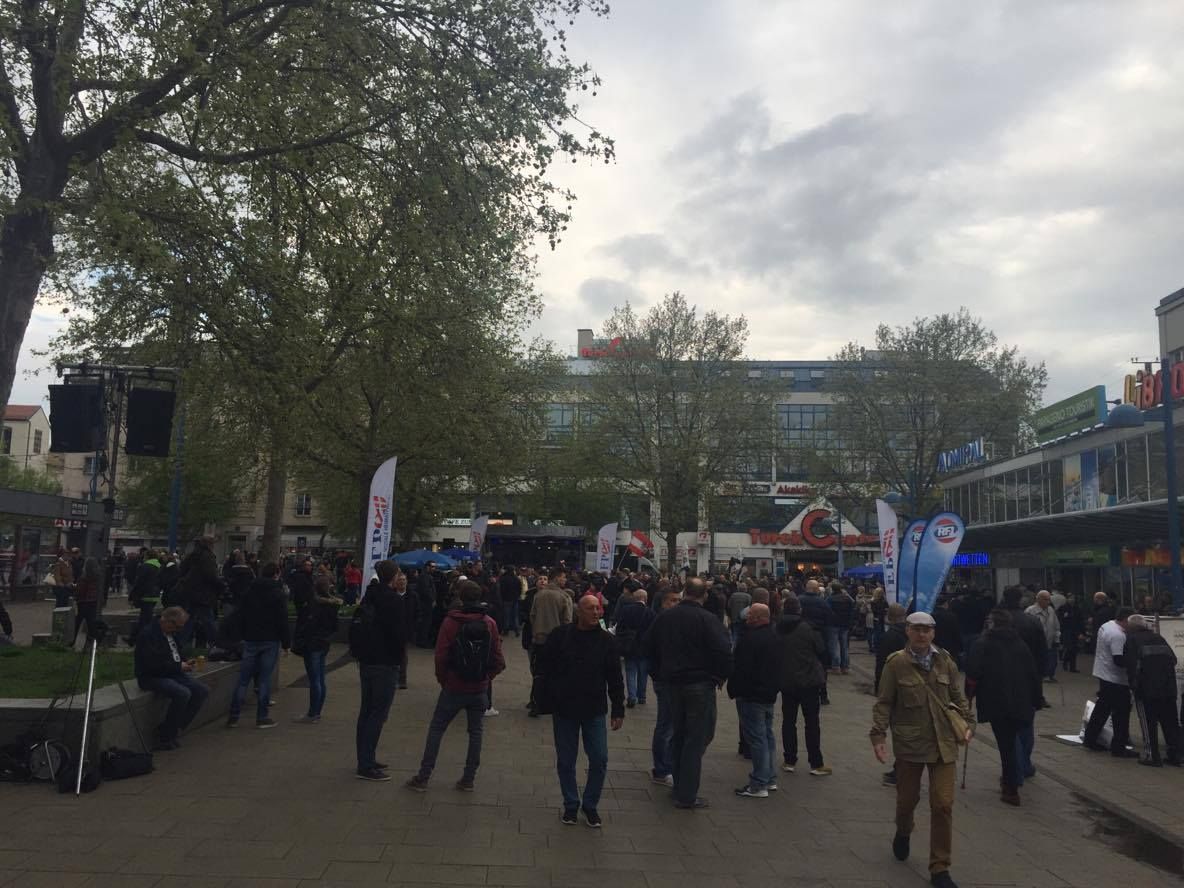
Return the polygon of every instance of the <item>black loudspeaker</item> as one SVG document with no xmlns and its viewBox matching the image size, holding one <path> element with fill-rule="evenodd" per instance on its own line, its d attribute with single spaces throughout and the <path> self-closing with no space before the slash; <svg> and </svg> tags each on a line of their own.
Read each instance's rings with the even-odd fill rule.
<svg viewBox="0 0 1184 888">
<path fill-rule="evenodd" d="M 130 455 L 165 457 L 169 454 L 172 431 L 172 420 L 175 403 L 175 392 L 171 390 L 140 388 L 130 390 L 127 403 L 127 427 L 124 451 Z"/>
<path fill-rule="evenodd" d="M 74 384 L 70 385 L 49 385 L 50 396 L 51 452 L 64 453 L 93 453 L 106 449 L 106 429 L 103 415 L 101 386 L 94 384 Z"/>
</svg>

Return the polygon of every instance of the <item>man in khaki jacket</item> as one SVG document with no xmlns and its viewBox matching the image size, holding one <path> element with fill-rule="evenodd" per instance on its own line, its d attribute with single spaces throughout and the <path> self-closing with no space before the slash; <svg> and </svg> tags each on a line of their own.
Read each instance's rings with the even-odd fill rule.
<svg viewBox="0 0 1184 888">
<path fill-rule="evenodd" d="M 533 679 L 528 713 L 529 717 L 538 717 L 540 698 L 542 691 L 540 665 L 541 652 L 550 633 L 555 629 L 572 621 L 573 613 L 573 600 L 555 581 L 562 571 L 552 571 L 549 581 L 541 576 L 530 611 L 531 633 L 530 666 Z"/>
<path fill-rule="evenodd" d="M 969 743 L 975 723 L 961 686 L 956 663 L 947 653 L 933 644 L 934 620 L 928 613 L 911 613 L 906 620 L 907 648 L 888 657 L 881 677 L 870 736 L 877 760 L 887 763 L 886 733 L 891 728 L 897 778 L 896 832 L 892 850 L 899 861 L 908 859 L 915 809 L 920 797 L 922 771 L 929 770 L 931 825 L 929 870 L 932 884 L 938 888 L 957 888 L 949 873 L 952 853 L 952 808 L 960 743 Z M 957 736 L 945 709 L 952 704 L 967 726 L 963 736 Z"/>
</svg>

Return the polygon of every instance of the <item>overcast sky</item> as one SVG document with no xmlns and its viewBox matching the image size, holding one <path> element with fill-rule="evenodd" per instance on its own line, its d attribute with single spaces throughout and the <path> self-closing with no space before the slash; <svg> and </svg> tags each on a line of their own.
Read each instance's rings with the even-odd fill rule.
<svg viewBox="0 0 1184 888">
<path fill-rule="evenodd" d="M 1154 305 L 1184 282 L 1184 8 L 1178 0 L 1023 0 L 979 3 L 846 0 L 620 0 L 607 20 L 577 19 L 570 48 L 603 75 L 605 87 L 581 109 L 584 117 L 617 140 L 616 164 L 558 165 L 555 177 L 578 192 L 574 223 L 556 252 L 542 250 L 539 281 L 547 305 L 537 331 L 571 354 L 577 327 L 596 327 L 626 299 L 643 308 L 676 288 L 700 306 L 749 317 L 751 358 L 828 358 L 849 338 L 871 345 L 875 327 L 966 305 L 1007 341 L 1050 368 L 1047 402 L 1101 382 L 1117 398 L 1128 358 L 1157 352 Z M 20 369 L 35 367 L 28 348 L 44 345 L 56 317 L 38 312 L 30 329 Z M 49 379 L 28 380 L 21 374 L 14 389 L 14 402 L 39 400 Z"/>
</svg>

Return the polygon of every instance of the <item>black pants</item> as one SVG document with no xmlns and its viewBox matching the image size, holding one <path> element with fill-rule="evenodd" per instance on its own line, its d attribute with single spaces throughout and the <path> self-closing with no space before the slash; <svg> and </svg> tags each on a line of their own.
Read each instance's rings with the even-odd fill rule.
<svg viewBox="0 0 1184 888">
<path fill-rule="evenodd" d="M 1159 746 L 1159 731 L 1162 729 L 1166 745 L 1166 756 L 1169 761 L 1180 762 L 1182 755 L 1180 727 L 1175 696 L 1158 698 L 1135 699 L 1135 706 L 1144 739 L 1142 758 L 1149 761 L 1160 762 L 1161 758 Z"/>
<path fill-rule="evenodd" d="M 1131 705 L 1130 691 L 1127 686 L 1099 680 L 1099 697 L 1086 728 L 1084 738 L 1086 745 L 1095 744 L 1107 718 L 1112 716 L 1113 726 L 1113 740 L 1110 747 L 1112 754 L 1121 754 L 1125 749 L 1129 741 L 1129 724 Z"/>
<path fill-rule="evenodd" d="M 1004 718 L 990 720 L 990 725 L 997 743 L 1001 763 L 1002 783 L 1014 787 L 1018 786 L 1019 766 L 1017 758 L 1019 732 L 1028 724 L 1015 719 Z"/>
<path fill-rule="evenodd" d="M 77 610 L 71 647 L 76 643 L 80 628 L 85 622 L 88 641 L 96 638 L 95 626 L 98 621 L 98 602 L 83 603 L 79 602 L 77 606 Z"/>
<path fill-rule="evenodd" d="M 784 763 L 796 766 L 798 755 L 797 722 L 799 706 L 804 719 L 805 742 L 809 764 L 812 769 L 822 767 L 824 763 L 820 742 L 820 698 L 816 688 L 800 690 L 782 690 L 782 738 Z"/>
<path fill-rule="evenodd" d="M 673 732 L 672 747 L 674 794 L 676 801 L 690 805 L 698 796 L 701 778 L 702 758 L 713 738 L 716 722 L 716 686 L 709 681 L 684 684 L 670 684 L 668 691 Z"/>
<path fill-rule="evenodd" d="M 360 705 L 356 726 L 356 750 L 358 771 L 372 770 L 376 765 L 376 750 L 385 722 L 394 699 L 399 671 L 398 666 L 382 664 L 363 665 L 359 663 Z"/>
<path fill-rule="evenodd" d="M 539 668 L 539 661 L 543 644 L 533 644 L 529 652 L 529 667 L 532 678 L 529 705 L 532 710 L 537 709 L 541 702 L 541 695 L 543 691 L 543 682 Z"/>
<path fill-rule="evenodd" d="M 1062 666 L 1066 671 L 1077 672 L 1077 663 L 1078 649 L 1076 641 L 1071 644 L 1066 644 L 1062 647 L 1061 654 L 1061 658 Z"/>
</svg>

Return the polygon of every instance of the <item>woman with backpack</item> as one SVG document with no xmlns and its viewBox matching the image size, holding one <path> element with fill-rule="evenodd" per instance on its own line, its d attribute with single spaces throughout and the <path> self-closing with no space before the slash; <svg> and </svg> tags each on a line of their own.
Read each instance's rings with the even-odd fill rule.
<svg viewBox="0 0 1184 888">
<path fill-rule="evenodd" d="M 323 567 L 314 578 L 312 599 L 307 618 L 300 626 L 294 646 L 297 653 L 302 654 L 309 685 L 309 709 L 305 715 L 294 720 L 298 723 L 305 724 L 319 723 L 327 692 L 326 677 L 326 658 L 332 639 L 338 628 L 338 610 L 344 601 L 334 594 L 334 579 L 331 573 Z"/>
</svg>

